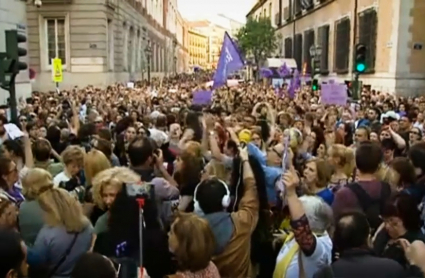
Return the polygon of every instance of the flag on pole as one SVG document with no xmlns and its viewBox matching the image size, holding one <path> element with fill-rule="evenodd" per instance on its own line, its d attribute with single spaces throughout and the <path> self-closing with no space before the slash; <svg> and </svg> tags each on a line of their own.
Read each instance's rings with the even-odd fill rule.
<svg viewBox="0 0 425 278">
<path fill-rule="evenodd" d="M 288 89 L 288 94 L 290 98 L 294 98 L 296 89 L 297 90 L 300 89 L 301 85 L 301 81 L 299 71 L 296 69 L 295 68 L 291 82 Z"/>
<path fill-rule="evenodd" d="M 286 62 L 284 62 L 284 63 L 278 70 L 279 75 L 283 78 L 289 75 L 290 75 L 290 69 L 286 64 Z"/>
<path fill-rule="evenodd" d="M 261 77 L 266 78 L 268 78 L 272 76 L 273 75 L 273 71 L 271 69 L 267 68 L 264 68 L 264 67 L 260 69 L 260 71 Z"/>
<path fill-rule="evenodd" d="M 226 85 L 227 81 L 227 78 L 229 74 L 238 70 L 244 67 L 244 63 L 239 52 L 238 51 L 235 45 L 230 37 L 226 31 L 224 37 L 224 38 L 219 59 L 216 71 L 214 75 L 212 88 L 213 90 L 221 86 Z"/>
</svg>

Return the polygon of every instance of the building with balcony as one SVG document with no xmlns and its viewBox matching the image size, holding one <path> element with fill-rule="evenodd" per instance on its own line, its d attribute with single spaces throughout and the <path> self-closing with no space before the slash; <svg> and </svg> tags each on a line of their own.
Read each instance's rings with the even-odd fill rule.
<svg viewBox="0 0 425 278">
<path fill-rule="evenodd" d="M 193 69 L 193 67 L 197 67 L 206 68 L 207 66 L 207 57 L 208 37 L 198 31 L 193 29 L 189 29 L 188 31 L 189 49 L 189 64 Z"/>
<path fill-rule="evenodd" d="M 295 58 L 300 69 L 304 64 L 311 73 L 311 58 L 309 49 L 313 45 L 321 46 L 320 65 L 320 79 L 352 80 L 353 76 L 353 49 L 357 43 L 363 43 L 367 48 L 366 73 L 361 75 L 360 79 L 364 85 L 368 85 L 377 90 L 400 95 L 417 95 L 425 93 L 425 28 L 425 1 L 419 0 L 403 1 L 399 0 L 389 1 L 363 0 L 304 0 L 305 6 L 301 6 L 300 1 L 292 0 L 262 0 L 257 3 L 247 15 L 256 18 L 260 16 L 269 15 L 278 32 L 282 36 L 281 55 L 287 58 Z"/>
<path fill-rule="evenodd" d="M 63 82 L 59 84 L 60 88 L 68 89 L 77 86 L 84 86 L 88 85 L 103 86 L 116 82 L 145 79 L 149 68 L 152 77 L 163 76 L 172 69 L 172 65 L 166 57 L 169 50 L 169 39 L 176 37 L 171 32 L 173 21 L 168 21 L 168 0 L 42 0 L 42 5 L 39 9 L 31 5 L 27 5 L 27 15 L 29 42 L 30 64 L 38 75 L 32 88 L 43 91 L 54 89 L 55 85 L 52 81 L 51 75 L 52 59 L 56 57 L 62 59 L 63 69 Z M 149 45 L 150 52 L 145 51 Z"/>
<path fill-rule="evenodd" d="M 177 4 L 177 0 L 163 0 L 168 4 L 167 13 L 167 27 L 172 35 L 167 41 L 167 56 L 168 64 L 171 66 L 167 68 L 167 72 L 179 73 L 188 71 L 189 55 L 187 45 L 187 27 L 184 25 L 186 24 L 179 12 Z"/>
<path fill-rule="evenodd" d="M 183 18 L 179 12 L 177 15 L 176 29 L 177 31 L 177 38 L 178 46 L 177 53 L 176 68 L 178 73 L 189 72 L 189 65 L 190 55 L 188 49 L 189 43 L 188 32 L 189 28 L 186 21 Z"/>
<path fill-rule="evenodd" d="M 16 30 L 26 36 L 28 30 L 27 26 L 26 13 L 26 6 L 25 2 L 18 0 L 0 0 L 0 52 L 5 52 L 6 48 L 5 41 L 5 30 Z M 16 78 L 16 82 L 15 82 L 17 98 L 22 97 L 26 98 L 31 96 L 32 86 L 29 78 L 29 74 L 28 70 L 20 72 Z M 9 97 L 9 93 L 0 88 L 0 104 L 6 104 L 7 98 Z M 25 62 L 29 64 L 28 54 L 25 58 L 21 58 L 21 62 Z M 19 46 L 22 48 L 28 49 L 28 40 L 27 43 L 23 43 Z"/>
<path fill-rule="evenodd" d="M 229 33 L 232 31 L 227 28 L 211 22 L 206 20 L 200 21 L 192 21 L 188 22 L 189 26 L 193 29 L 206 35 L 208 39 L 207 52 L 208 53 L 207 58 L 207 69 L 215 69 L 217 66 L 219 58 L 225 32 Z"/>
</svg>

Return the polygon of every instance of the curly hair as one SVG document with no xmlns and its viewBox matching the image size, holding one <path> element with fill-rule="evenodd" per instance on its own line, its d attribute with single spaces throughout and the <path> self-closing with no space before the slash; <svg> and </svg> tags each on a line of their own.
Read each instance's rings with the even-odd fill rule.
<svg viewBox="0 0 425 278">
<path fill-rule="evenodd" d="M 93 197 L 94 203 L 102 209 L 106 208 L 102 198 L 103 189 L 107 186 L 111 185 L 117 187 L 120 191 L 122 187 L 125 183 L 131 184 L 140 182 L 141 179 L 139 175 L 128 168 L 124 167 L 115 167 L 113 168 L 107 169 L 99 173 L 92 179 L 93 193 Z"/>
</svg>

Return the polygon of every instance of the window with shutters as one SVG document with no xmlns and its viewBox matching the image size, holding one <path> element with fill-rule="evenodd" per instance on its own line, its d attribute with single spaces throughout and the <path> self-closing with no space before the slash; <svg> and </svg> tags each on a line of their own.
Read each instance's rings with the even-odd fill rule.
<svg viewBox="0 0 425 278">
<path fill-rule="evenodd" d="M 292 38 L 286 38 L 284 42 L 284 54 L 285 58 L 293 58 L 292 55 L 293 51 L 292 50 L 293 43 Z"/>
<path fill-rule="evenodd" d="M 302 9 L 300 0 L 293 0 L 294 13 L 294 17 L 295 16 L 301 15 Z"/>
<path fill-rule="evenodd" d="M 303 40 L 303 35 L 301 34 L 296 34 L 295 37 L 295 45 L 294 54 L 294 58 L 297 64 L 298 70 L 301 70 L 302 64 L 302 54 L 303 44 L 302 46 Z"/>
<path fill-rule="evenodd" d="M 318 45 L 320 45 L 322 50 L 321 53 L 320 68 L 320 72 L 323 76 L 329 74 L 329 33 L 330 27 L 329 25 L 325 25 L 318 28 Z"/>
<path fill-rule="evenodd" d="M 375 69 L 376 52 L 377 34 L 377 14 L 376 9 L 373 8 L 366 10 L 359 14 L 359 38 L 358 43 L 363 43 L 366 47 L 366 73 L 373 73 Z"/>
<path fill-rule="evenodd" d="M 288 8 L 288 16 L 286 20 L 292 20 L 293 14 L 294 14 L 293 5 L 293 1 L 289 0 L 289 2 L 288 0 L 289 4 L 287 8 Z"/>
<path fill-rule="evenodd" d="M 308 73 L 312 73 L 312 61 L 311 61 L 313 57 L 310 54 L 310 47 L 314 45 L 315 37 L 315 33 L 313 29 L 311 29 L 304 32 L 304 38 L 303 57 L 303 65 L 306 64 L 306 72 Z"/>
<path fill-rule="evenodd" d="M 335 48 L 334 55 L 334 72 L 342 74 L 349 72 L 349 63 L 350 41 L 350 20 L 348 17 L 340 20 L 335 23 Z"/>
</svg>

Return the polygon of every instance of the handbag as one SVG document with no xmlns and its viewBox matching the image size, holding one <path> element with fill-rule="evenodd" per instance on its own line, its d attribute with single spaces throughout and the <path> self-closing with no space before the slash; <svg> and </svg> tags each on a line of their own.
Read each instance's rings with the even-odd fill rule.
<svg viewBox="0 0 425 278">
<path fill-rule="evenodd" d="M 76 242 L 79 233 L 75 233 L 72 241 L 61 258 L 50 271 L 48 268 L 48 266 L 44 265 L 42 265 L 34 267 L 31 266 L 29 270 L 29 277 L 36 278 L 48 278 L 52 277 L 59 268 L 66 260 L 72 250 L 72 249 Z"/>
</svg>

